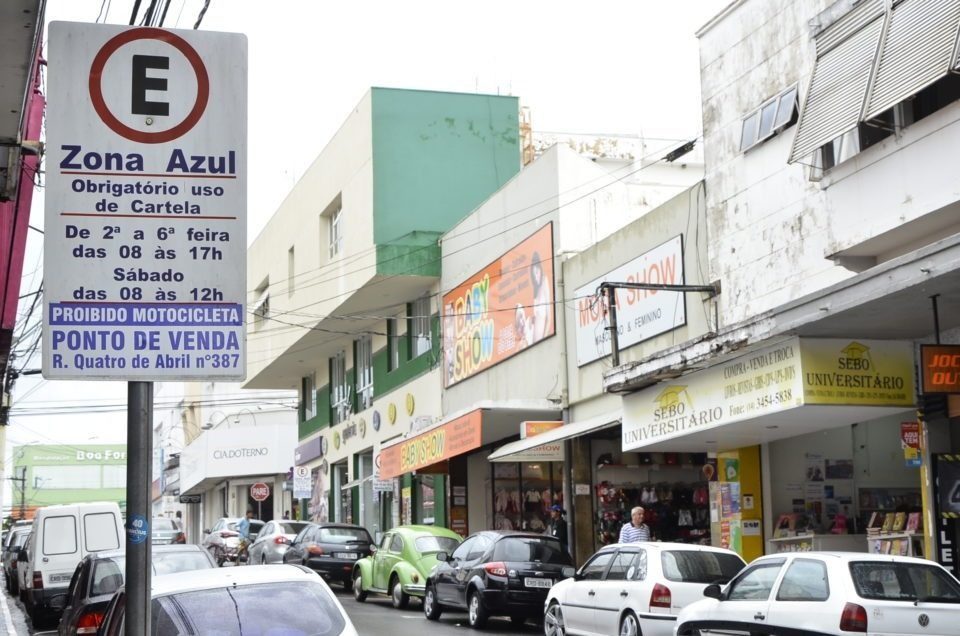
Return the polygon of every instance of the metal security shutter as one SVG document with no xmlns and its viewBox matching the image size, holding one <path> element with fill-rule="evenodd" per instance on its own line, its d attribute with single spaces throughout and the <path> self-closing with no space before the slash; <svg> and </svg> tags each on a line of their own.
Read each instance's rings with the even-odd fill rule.
<svg viewBox="0 0 960 636">
<path fill-rule="evenodd" d="M 816 37 L 817 58 L 798 126 L 789 162 L 793 163 L 856 126 L 859 122 L 875 61 L 884 20 L 883 2 L 865 2 Z"/>
<path fill-rule="evenodd" d="M 903 0 L 894 7 L 880 57 L 879 66 L 867 106 L 865 119 L 871 119 L 945 76 L 951 69 L 960 21 L 960 0 Z"/>
</svg>

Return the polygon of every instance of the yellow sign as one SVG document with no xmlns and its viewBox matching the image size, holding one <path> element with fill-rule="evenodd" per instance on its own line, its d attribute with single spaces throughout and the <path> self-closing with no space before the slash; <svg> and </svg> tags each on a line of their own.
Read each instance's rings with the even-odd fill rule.
<svg viewBox="0 0 960 636">
<path fill-rule="evenodd" d="M 640 449 L 653 443 L 743 420 L 752 419 L 805 405 L 913 406 L 913 351 L 911 343 L 892 341 L 821 339 L 803 339 L 794 337 L 718 365 L 680 378 L 678 382 L 651 387 L 623 397 L 622 448 L 626 451 Z"/>
<path fill-rule="evenodd" d="M 520 435 L 521 439 L 525 439 L 529 437 L 533 437 L 557 428 L 563 425 L 563 421 L 522 421 L 521 426 Z"/>
<path fill-rule="evenodd" d="M 803 339 L 801 349 L 801 362 L 803 370 L 804 403 L 810 404 L 861 405 L 872 406 L 914 406 L 914 357 L 912 343 L 895 341 L 808 340 Z"/>
</svg>

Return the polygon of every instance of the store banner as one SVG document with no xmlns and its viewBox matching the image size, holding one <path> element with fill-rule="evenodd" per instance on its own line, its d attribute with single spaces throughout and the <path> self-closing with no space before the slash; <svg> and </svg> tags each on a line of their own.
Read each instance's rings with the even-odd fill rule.
<svg viewBox="0 0 960 636">
<path fill-rule="evenodd" d="M 555 333 L 553 237 L 553 224 L 549 223 L 444 296 L 442 312 L 444 365 L 444 385 L 449 387 L 519 353 Z"/>
<path fill-rule="evenodd" d="M 921 391 L 926 394 L 939 393 L 955 394 L 960 393 L 960 345 L 921 345 Z"/>
<path fill-rule="evenodd" d="M 604 282 L 631 282 L 680 285 L 685 283 L 682 236 L 677 236 L 576 290 L 576 331 L 577 365 L 581 366 L 611 354 L 607 299 L 595 296 L 599 285 Z M 623 350 L 660 334 L 665 333 L 686 324 L 685 293 L 653 290 L 617 289 L 616 294 L 619 350 Z"/>
<path fill-rule="evenodd" d="M 903 450 L 906 467 L 921 467 L 920 448 L 920 427 L 918 422 L 901 422 L 901 443 Z"/>
<path fill-rule="evenodd" d="M 381 448 L 379 456 L 379 479 L 388 479 L 421 469 L 480 447 L 482 443 L 481 429 L 482 411 L 478 409 L 465 415 L 396 444 Z"/>
<path fill-rule="evenodd" d="M 521 421 L 520 438 L 525 439 L 529 437 L 534 437 L 541 434 L 558 428 L 563 425 L 563 421 Z"/>
<path fill-rule="evenodd" d="M 649 445 L 695 432 L 796 408 L 806 405 L 913 406 L 914 369 L 912 343 L 891 341 L 823 339 L 804 339 L 794 337 L 706 369 L 623 397 L 622 446 L 624 451 L 637 450 Z"/>
</svg>

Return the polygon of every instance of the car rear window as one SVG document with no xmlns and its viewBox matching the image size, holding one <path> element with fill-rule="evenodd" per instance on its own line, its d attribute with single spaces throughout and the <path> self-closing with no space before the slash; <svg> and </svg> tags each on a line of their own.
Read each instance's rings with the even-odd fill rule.
<svg viewBox="0 0 960 636">
<path fill-rule="evenodd" d="M 281 523 L 277 524 L 281 527 L 283 534 L 297 534 L 303 530 L 309 524 L 305 522 L 299 523 L 293 522 L 286 523 Z"/>
<path fill-rule="evenodd" d="M 913 602 L 917 601 L 955 603 L 960 603 L 960 584 L 941 568 L 933 565 L 899 561 L 862 561 L 850 563 L 850 571 L 858 596 L 867 599 Z"/>
<path fill-rule="evenodd" d="M 415 547 L 418 552 L 422 554 L 438 552 L 444 551 L 450 554 L 459 546 L 460 541 L 454 538 L 438 536 L 422 536 L 415 539 Z"/>
<path fill-rule="evenodd" d="M 55 516 L 44 518 L 43 523 L 43 537 L 42 546 L 44 555 L 74 554 L 77 550 L 77 542 L 75 516 Z"/>
<path fill-rule="evenodd" d="M 661 562 L 664 574 L 668 580 L 680 582 L 709 584 L 716 583 L 725 583 L 732 579 L 745 565 L 744 561 L 735 555 L 707 551 L 685 550 L 672 550 L 661 552 Z"/>
<path fill-rule="evenodd" d="M 496 543 L 492 559 L 496 561 L 515 562 L 532 562 L 537 561 L 544 563 L 567 565 L 571 564 L 570 556 L 564 552 L 558 540 L 545 537 L 505 537 Z"/>
<path fill-rule="evenodd" d="M 152 571 L 154 575 L 162 575 L 197 570 L 214 568 L 215 566 L 205 554 L 199 551 L 188 550 L 152 552 Z M 125 557 L 118 556 L 96 560 L 92 572 L 90 596 L 97 596 L 105 594 L 112 594 L 124 583 L 125 569 Z"/>
<path fill-rule="evenodd" d="M 115 550 L 120 548 L 120 538 L 117 526 L 117 520 L 113 512 L 83 514 L 85 545 L 86 552 Z"/>
<path fill-rule="evenodd" d="M 332 528 L 320 528 L 318 540 L 322 543 L 343 544 L 361 542 L 371 543 L 372 539 L 365 529 L 341 528 L 334 527 Z"/>
<path fill-rule="evenodd" d="M 116 557 L 118 558 L 100 559 L 95 562 L 91 577 L 90 591 L 89 597 L 112 594 L 124 584 L 124 577 L 125 561 L 124 557 Z"/>
<path fill-rule="evenodd" d="M 316 583 L 290 582 L 253 585 L 181 593 L 154 599 L 152 609 L 153 636 L 178 636 L 182 634 L 215 634 L 219 636 L 239 636 L 255 634 L 308 634 L 312 636 L 331 636 L 339 634 L 344 630 L 345 620 L 328 590 Z"/>
<path fill-rule="evenodd" d="M 210 561 L 205 554 L 197 551 L 175 551 L 171 552 L 154 552 L 152 555 L 153 573 L 157 575 L 171 574 L 180 572 L 213 568 L 214 566 Z"/>
</svg>

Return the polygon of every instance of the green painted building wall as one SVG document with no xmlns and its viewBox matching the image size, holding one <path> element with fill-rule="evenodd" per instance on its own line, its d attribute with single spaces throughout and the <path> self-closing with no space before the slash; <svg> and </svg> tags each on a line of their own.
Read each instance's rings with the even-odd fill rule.
<svg viewBox="0 0 960 636">
<path fill-rule="evenodd" d="M 377 246 L 377 270 L 379 274 L 439 276 L 440 252 L 436 240 L 520 171 L 521 163 L 519 128 L 519 105 L 517 97 L 380 88 L 372 88 L 371 92 L 374 190 L 374 242 Z"/>
<path fill-rule="evenodd" d="M 15 478 L 12 484 L 10 505 L 15 517 L 20 508 L 22 499 L 24 508 L 29 509 L 50 505 L 100 501 L 115 501 L 124 509 L 126 497 L 126 466 L 127 450 L 126 445 L 40 445 L 18 446 L 13 447 L 11 476 Z M 25 477 L 24 483 L 18 480 L 21 476 Z"/>
</svg>

